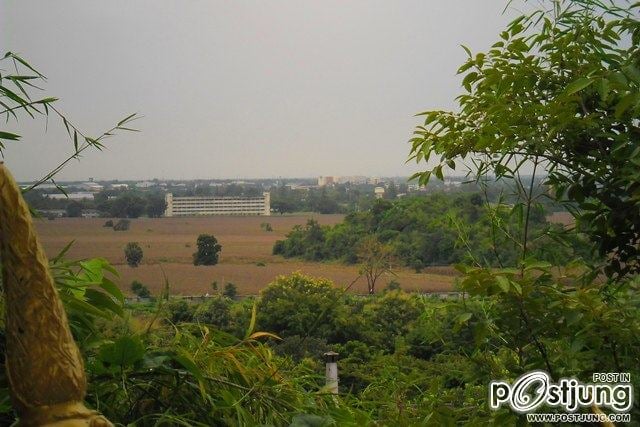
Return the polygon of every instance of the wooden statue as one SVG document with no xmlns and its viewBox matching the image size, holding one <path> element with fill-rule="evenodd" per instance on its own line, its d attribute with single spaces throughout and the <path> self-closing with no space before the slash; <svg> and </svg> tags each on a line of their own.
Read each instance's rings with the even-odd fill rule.
<svg viewBox="0 0 640 427">
<path fill-rule="evenodd" d="M 6 304 L 6 368 L 13 405 L 19 417 L 19 426 L 113 426 L 108 420 L 95 411 L 87 409 L 83 402 L 86 391 L 86 379 L 82 357 L 71 333 L 63 306 L 55 288 L 48 266 L 48 261 L 36 235 L 29 210 L 16 183 L 5 166 L 0 163 L 0 254 L 2 262 L 2 273 Z"/>
</svg>

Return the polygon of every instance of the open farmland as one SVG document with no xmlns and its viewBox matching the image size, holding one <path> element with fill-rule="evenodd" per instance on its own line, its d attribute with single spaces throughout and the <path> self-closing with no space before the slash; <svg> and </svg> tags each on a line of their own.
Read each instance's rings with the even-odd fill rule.
<svg viewBox="0 0 640 427">
<path fill-rule="evenodd" d="M 283 238 L 294 225 L 304 223 L 313 216 L 320 224 L 334 224 L 342 221 L 343 215 L 297 215 L 293 216 L 253 217 L 216 217 L 148 218 L 132 219 L 130 230 L 116 232 L 111 227 L 102 227 L 106 219 L 64 218 L 51 221 L 37 219 L 36 224 L 43 244 L 48 255 L 53 256 L 73 239 L 74 243 L 68 254 L 70 258 L 104 257 L 114 264 L 120 273 L 120 278 L 116 280 L 125 292 L 129 292 L 128 285 L 134 280 L 140 280 L 156 295 L 163 287 L 163 271 L 169 280 L 172 293 L 186 295 L 203 295 L 212 291 L 211 283 L 216 280 L 221 288 L 227 281 L 236 284 L 240 295 L 255 295 L 278 275 L 299 271 L 309 275 L 326 277 L 332 280 L 339 286 L 346 286 L 358 276 L 358 267 L 332 263 L 317 263 L 286 259 L 270 254 L 275 241 Z M 449 268 L 435 268 L 419 274 L 409 270 L 400 270 L 395 278 L 405 290 L 438 291 L 450 291 L 453 280 L 453 271 Z M 196 238 L 201 233 L 214 234 L 223 248 L 218 266 L 192 266 L 192 255 L 196 248 Z M 125 264 L 123 249 L 127 242 L 138 242 L 143 248 L 144 258 L 140 267 L 132 268 Z M 362 279 L 354 283 L 353 290 L 359 293 L 366 292 L 366 282 Z M 260 226 L 263 222 L 271 223 L 273 232 L 264 231 Z M 383 287 L 392 277 L 382 277 L 378 286 Z"/>
</svg>

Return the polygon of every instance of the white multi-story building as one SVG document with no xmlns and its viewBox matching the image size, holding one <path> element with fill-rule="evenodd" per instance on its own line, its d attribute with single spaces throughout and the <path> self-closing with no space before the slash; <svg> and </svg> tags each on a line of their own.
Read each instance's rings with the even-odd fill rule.
<svg viewBox="0 0 640 427">
<path fill-rule="evenodd" d="M 135 184 L 136 187 L 139 188 L 150 188 L 158 185 L 156 184 L 158 183 L 151 181 L 143 181 Z"/>
<path fill-rule="evenodd" d="M 234 196 L 203 196 L 173 197 L 173 193 L 167 193 L 165 197 L 167 205 L 165 213 L 165 217 L 182 216 L 231 215 L 255 215 L 270 216 L 270 193 L 266 192 L 259 196 L 254 197 Z"/>
<path fill-rule="evenodd" d="M 60 199 L 77 200 L 90 199 L 94 199 L 94 193 L 88 192 L 71 192 L 66 194 L 60 193 L 55 193 L 45 194 L 44 197 L 52 199 Z"/>
<path fill-rule="evenodd" d="M 82 185 L 79 186 L 85 190 L 92 192 L 99 192 L 103 190 L 104 186 L 92 181 L 91 181 L 80 184 Z"/>
<path fill-rule="evenodd" d="M 367 184 L 368 180 L 368 177 L 364 176 L 341 176 L 339 177 L 334 177 L 334 179 L 337 183 L 342 184 L 357 184 L 355 185 Z"/>
</svg>

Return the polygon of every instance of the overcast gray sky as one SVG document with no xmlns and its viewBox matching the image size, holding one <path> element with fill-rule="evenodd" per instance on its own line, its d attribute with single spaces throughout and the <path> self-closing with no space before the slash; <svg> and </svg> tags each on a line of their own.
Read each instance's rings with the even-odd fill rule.
<svg viewBox="0 0 640 427">
<path fill-rule="evenodd" d="M 459 45 L 463 43 L 475 51 L 488 48 L 515 12 L 502 13 L 507 0 L 388 0 L 248 1 L 162 0 L 56 1 L 0 0 L 0 48 L 21 54 L 47 76 L 47 95 L 60 97 L 59 108 L 90 134 L 97 134 L 133 111 L 145 116 L 135 124 L 142 132 L 108 139 L 108 151 L 90 153 L 64 170 L 59 180 L 173 178 L 301 177 L 321 175 L 357 175 L 384 176 L 407 175 L 419 169 L 406 161 L 411 133 L 418 120 L 413 114 L 431 108 L 453 108 L 453 100 L 460 92 L 460 80 L 454 73 L 467 56 Z M 17 127 L 25 138 L 7 148 L 4 159 L 20 181 L 37 178 L 69 154 L 71 146 L 60 123 L 50 121 L 46 134 L 43 121 L 24 120 Z"/>
</svg>

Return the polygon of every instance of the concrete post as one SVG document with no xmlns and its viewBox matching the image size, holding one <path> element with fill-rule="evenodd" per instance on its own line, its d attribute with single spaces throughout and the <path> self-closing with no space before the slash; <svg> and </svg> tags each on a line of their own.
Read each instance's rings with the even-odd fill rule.
<svg viewBox="0 0 640 427">
<path fill-rule="evenodd" d="M 173 194 L 168 192 L 165 196 L 166 207 L 164 215 L 166 217 L 172 217 L 173 215 Z"/>
<path fill-rule="evenodd" d="M 338 394 L 338 374 L 337 359 L 338 353 L 331 351 L 324 354 L 326 362 L 326 387 L 330 393 Z"/>
</svg>

